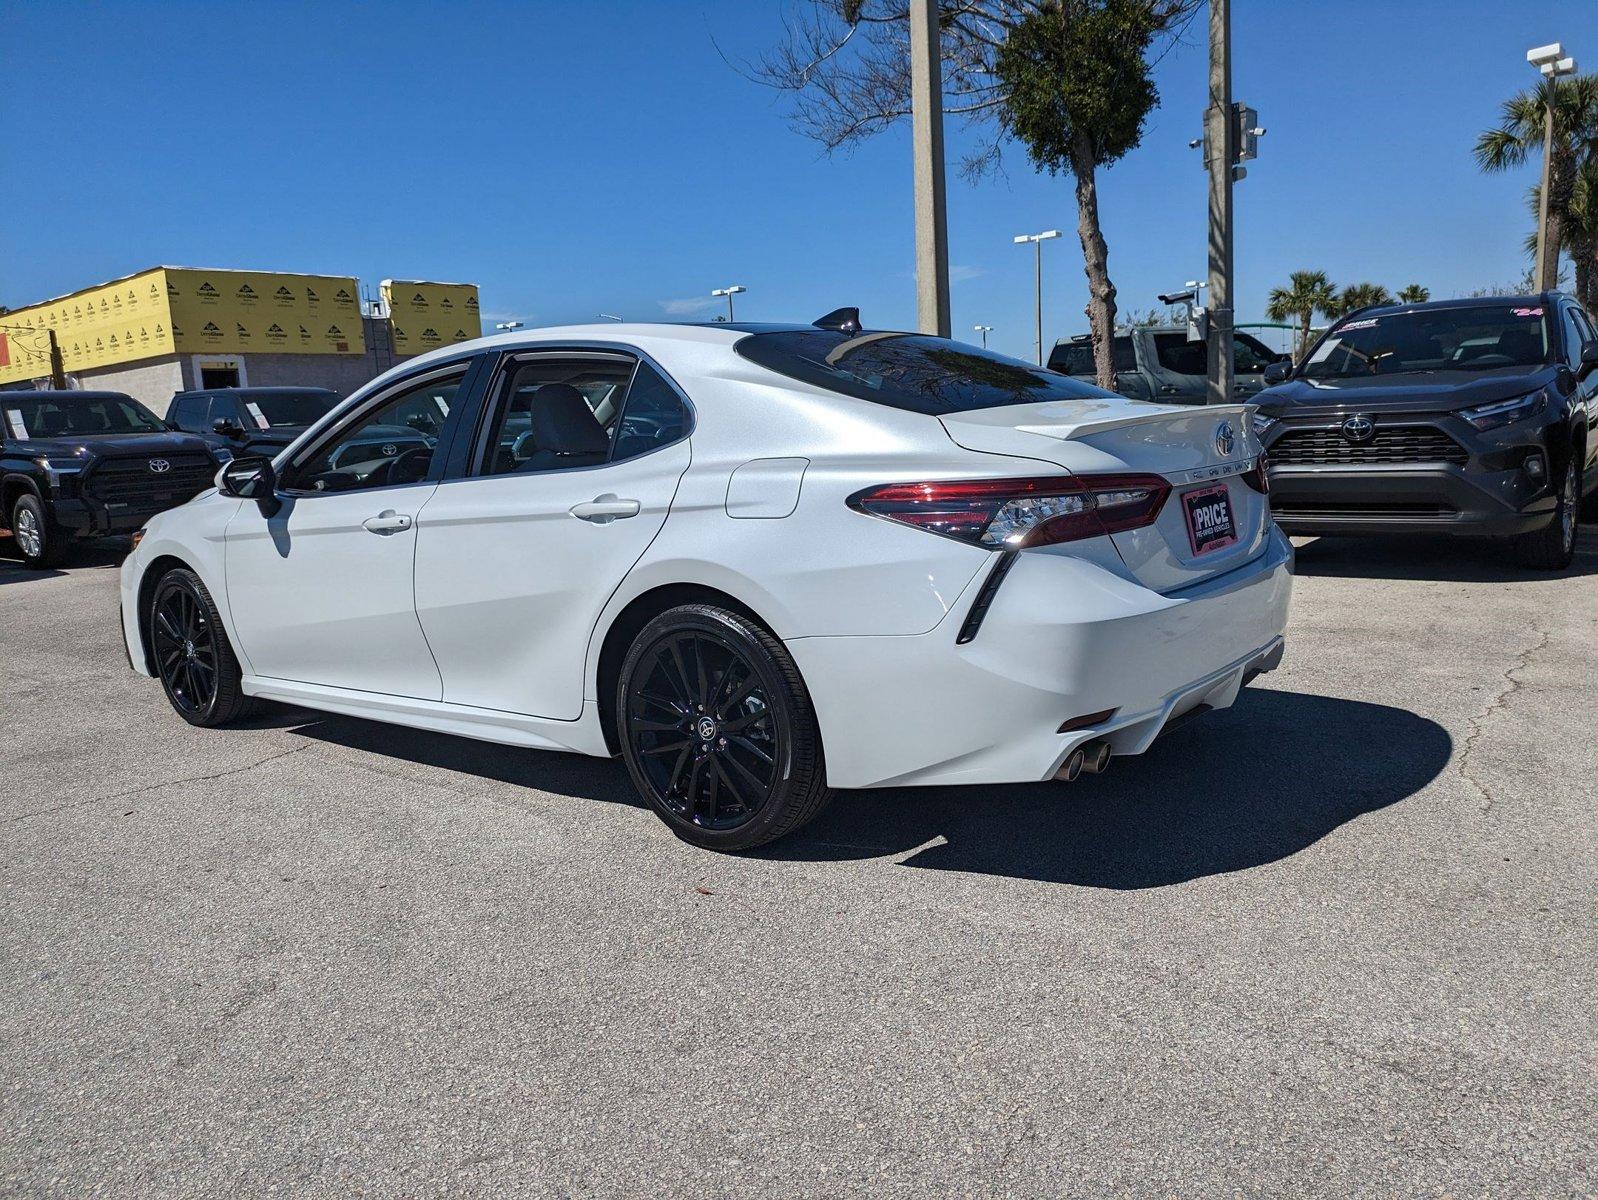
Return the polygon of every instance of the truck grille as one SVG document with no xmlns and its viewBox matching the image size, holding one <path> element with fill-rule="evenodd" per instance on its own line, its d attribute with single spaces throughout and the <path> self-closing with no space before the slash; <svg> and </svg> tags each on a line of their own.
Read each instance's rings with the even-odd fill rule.
<svg viewBox="0 0 1598 1200">
<path fill-rule="evenodd" d="M 1469 460 L 1466 450 L 1445 432 L 1429 426 L 1377 426 L 1373 438 L 1363 443 L 1350 443 L 1338 429 L 1299 429 L 1286 431 L 1267 449 L 1272 465 L 1361 465 L 1443 463 L 1463 465 Z"/>
<path fill-rule="evenodd" d="M 211 485 L 217 468 L 208 455 L 191 453 L 170 453 L 128 458 L 106 459 L 86 474 L 83 485 L 84 495 L 112 509 L 132 509 L 156 511 L 182 504 Z M 154 472 L 149 465 L 152 460 L 163 460 L 169 465 L 165 472 Z"/>
</svg>

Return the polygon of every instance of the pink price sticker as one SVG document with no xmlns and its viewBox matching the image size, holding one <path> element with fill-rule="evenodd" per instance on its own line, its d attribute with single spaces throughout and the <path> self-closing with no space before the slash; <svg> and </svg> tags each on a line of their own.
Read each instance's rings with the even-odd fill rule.
<svg viewBox="0 0 1598 1200">
<path fill-rule="evenodd" d="M 1512 310 L 1514 316 L 1519 317 L 1539 317 L 1543 315 L 1544 311 L 1543 307 L 1521 307 Z"/>
</svg>

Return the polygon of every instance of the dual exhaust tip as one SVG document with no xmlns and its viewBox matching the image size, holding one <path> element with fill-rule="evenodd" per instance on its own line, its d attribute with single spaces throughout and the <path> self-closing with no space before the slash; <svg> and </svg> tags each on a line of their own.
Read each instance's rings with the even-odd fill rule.
<svg viewBox="0 0 1598 1200">
<path fill-rule="evenodd" d="M 1054 779 L 1069 782 L 1075 782 L 1084 771 L 1094 774 L 1099 774 L 1107 771 L 1112 755 L 1109 743 L 1103 740 L 1094 740 L 1074 750 L 1067 758 L 1056 774 Z"/>
</svg>

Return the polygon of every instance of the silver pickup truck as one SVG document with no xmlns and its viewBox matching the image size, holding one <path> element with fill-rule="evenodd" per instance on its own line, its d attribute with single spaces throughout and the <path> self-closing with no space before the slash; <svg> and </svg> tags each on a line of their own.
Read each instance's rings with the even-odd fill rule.
<svg viewBox="0 0 1598 1200">
<path fill-rule="evenodd" d="M 1114 390 L 1130 398 L 1168 403 L 1204 403 L 1206 388 L 1206 350 L 1204 342 L 1189 341 L 1185 327 L 1178 326 L 1157 326 L 1123 329 L 1114 336 L 1112 350 L 1117 379 Z M 1250 398 L 1264 386 L 1263 373 L 1266 365 L 1285 358 L 1248 333 L 1234 331 L 1236 378 L 1233 399 Z M 1049 369 L 1092 383 L 1096 380 L 1091 341 L 1086 334 L 1059 340 L 1048 358 Z"/>
</svg>

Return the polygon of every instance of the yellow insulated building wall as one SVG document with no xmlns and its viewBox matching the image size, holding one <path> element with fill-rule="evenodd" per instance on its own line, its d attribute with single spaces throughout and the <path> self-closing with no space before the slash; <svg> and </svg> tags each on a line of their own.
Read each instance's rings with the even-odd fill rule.
<svg viewBox="0 0 1598 1200">
<path fill-rule="evenodd" d="M 54 330 L 66 373 L 90 370 L 164 355 L 211 352 L 230 353 L 364 354 L 365 349 L 357 286 L 354 277 L 171 268 L 158 268 L 0 316 L 0 384 L 48 376 L 48 335 Z"/>
<path fill-rule="evenodd" d="M 49 376 L 48 335 L 54 331 L 65 372 L 85 370 L 174 353 L 175 347 L 164 270 L 155 269 L 0 316 L 0 384 Z"/>
<path fill-rule="evenodd" d="M 475 339 L 481 335 L 479 294 L 476 285 L 407 280 L 383 280 L 381 286 L 381 297 L 388 309 L 393 349 L 397 355 L 416 355 L 444 346 Z"/>
<path fill-rule="evenodd" d="M 357 282 L 352 277 L 165 268 L 164 281 L 175 345 L 179 353 L 363 354 L 365 349 Z"/>
</svg>

